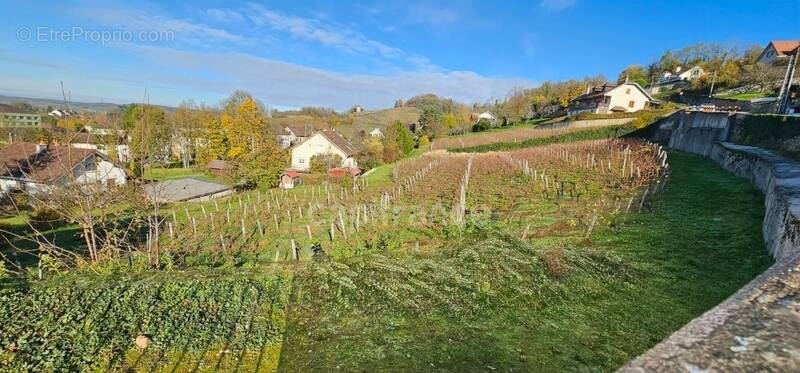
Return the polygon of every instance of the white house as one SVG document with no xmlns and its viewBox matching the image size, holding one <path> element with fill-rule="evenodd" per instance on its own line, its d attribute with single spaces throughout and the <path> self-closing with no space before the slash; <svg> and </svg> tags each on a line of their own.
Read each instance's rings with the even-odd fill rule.
<svg viewBox="0 0 800 373">
<path fill-rule="evenodd" d="M 313 125 L 309 124 L 303 125 L 293 125 L 284 127 L 281 131 L 281 133 L 278 137 L 280 147 L 283 149 L 287 148 L 305 140 L 313 134 L 316 130 Z"/>
<path fill-rule="evenodd" d="M 618 85 L 605 84 L 599 87 L 588 87 L 586 93 L 571 100 L 568 110 L 568 115 L 575 115 L 585 112 L 601 114 L 606 114 L 614 112 L 635 112 L 646 108 L 651 102 L 655 101 L 641 86 L 633 82 L 626 82 Z"/>
<path fill-rule="evenodd" d="M 131 160 L 131 154 L 130 147 L 121 137 L 110 135 L 102 136 L 84 132 L 79 132 L 74 134 L 70 140 L 70 145 L 76 148 L 97 150 L 104 155 L 109 156 L 109 152 L 114 152 L 118 161 L 123 162 L 127 162 Z"/>
<path fill-rule="evenodd" d="M 333 130 L 324 130 L 315 133 L 307 139 L 291 149 L 291 168 L 300 171 L 309 171 L 311 158 L 316 155 L 332 153 L 338 155 L 343 159 L 341 167 L 354 168 L 358 167 L 355 157 L 357 153 L 356 148 L 337 132 Z"/>
<path fill-rule="evenodd" d="M 381 129 L 376 127 L 371 131 L 369 132 L 369 136 L 377 138 L 383 138 L 384 136 L 384 135 Z"/>
<path fill-rule="evenodd" d="M 478 120 L 485 119 L 490 121 L 494 121 L 496 118 L 493 114 L 487 111 L 478 115 Z"/>
<path fill-rule="evenodd" d="M 93 149 L 84 149 L 61 145 L 51 145 L 28 143 L 14 143 L 0 151 L 0 193 L 6 193 L 13 190 L 17 190 L 32 193 L 45 191 L 53 187 L 74 183 L 85 184 L 94 183 L 108 187 L 127 183 L 128 175 L 124 168 L 101 153 Z"/>
<path fill-rule="evenodd" d="M 55 109 L 47 113 L 48 116 L 59 118 L 68 117 L 72 114 L 65 110 L 61 110 Z"/>
<path fill-rule="evenodd" d="M 699 65 L 683 71 L 679 65 L 673 72 L 666 71 L 650 89 L 650 94 L 655 94 L 663 90 L 667 90 L 680 87 L 687 86 L 689 82 L 706 74 L 706 72 Z"/>
<path fill-rule="evenodd" d="M 762 63 L 772 63 L 786 58 L 800 47 L 800 40 L 774 40 L 769 43 L 758 57 L 757 62 Z"/>
<path fill-rule="evenodd" d="M 699 77 L 705 75 L 705 71 L 699 66 L 695 66 L 689 69 L 683 70 L 679 65 L 674 72 L 665 72 L 664 76 L 659 79 L 659 83 L 673 81 L 678 80 L 685 81 L 689 81 Z"/>
</svg>

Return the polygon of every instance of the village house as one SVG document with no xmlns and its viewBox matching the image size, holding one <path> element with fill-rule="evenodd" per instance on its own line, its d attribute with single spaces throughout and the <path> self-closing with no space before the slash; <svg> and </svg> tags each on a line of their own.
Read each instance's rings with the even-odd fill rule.
<svg viewBox="0 0 800 373">
<path fill-rule="evenodd" d="M 605 84 L 599 87 L 587 87 L 587 92 L 570 101 L 568 115 L 575 115 L 586 112 L 588 113 L 605 114 L 616 112 L 635 112 L 647 108 L 651 103 L 655 101 L 639 84 L 632 82 L 625 82 L 618 85 Z"/>
<path fill-rule="evenodd" d="M 312 157 L 316 155 L 329 154 L 334 154 L 339 155 L 342 159 L 341 167 L 350 168 L 358 168 L 355 156 L 357 152 L 356 148 L 337 132 L 333 130 L 324 130 L 315 133 L 310 137 L 297 145 L 291 151 L 291 165 L 292 169 L 300 171 L 306 171 L 310 169 L 310 162 Z"/>
<path fill-rule="evenodd" d="M 659 83 L 664 83 L 672 81 L 689 81 L 699 77 L 705 75 L 705 71 L 699 66 L 695 66 L 691 68 L 686 70 L 682 70 L 682 67 L 678 66 L 674 72 L 665 72 L 663 76 L 659 79 Z"/>
<path fill-rule="evenodd" d="M 303 125 L 291 125 L 283 128 L 279 136 L 279 144 L 282 149 L 285 149 L 304 141 L 313 134 L 316 130 L 313 125 L 309 124 Z"/>
<path fill-rule="evenodd" d="M 492 122 L 496 120 L 496 117 L 491 113 L 487 111 L 478 115 L 478 120 L 484 119 L 488 120 Z"/>
<path fill-rule="evenodd" d="M 369 136 L 376 138 L 383 138 L 384 136 L 384 135 L 381 129 L 376 127 L 371 131 L 369 132 Z"/>
<path fill-rule="evenodd" d="M 774 40 L 769 42 L 769 43 L 758 57 L 757 62 L 762 63 L 772 63 L 787 59 L 789 55 L 790 55 L 800 47 L 800 40 Z"/>
<path fill-rule="evenodd" d="M 58 118 L 64 118 L 72 116 L 72 115 L 73 114 L 66 110 L 63 110 L 55 109 L 47 113 L 48 116 Z"/>
<path fill-rule="evenodd" d="M 706 74 L 704 70 L 699 65 L 686 70 L 682 70 L 682 67 L 678 66 L 673 72 L 665 72 L 662 77 L 658 79 L 650 90 L 650 94 L 655 94 L 660 92 L 660 91 L 684 87 L 689 85 L 691 81 Z"/>
<path fill-rule="evenodd" d="M 70 140 L 70 146 L 83 149 L 93 149 L 120 162 L 129 162 L 131 159 L 131 154 L 130 147 L 122 137 L 114 135 L 96 135 L 86 132 L 79 132 L 73 134 Z"/>
<path fill-rule="evenodd" d="M 0 192 L 22 191 L 32 193 L 46 191 L 54 187 L 75 183 L 84 184 L 94 183 L 108 187 L 127 183 L 128 175 L 123 167 L 96 150 L 76 148 L 65 145 L 52 145 L 29 143 L 14 143 L 0 151 Z"/>
</svg>

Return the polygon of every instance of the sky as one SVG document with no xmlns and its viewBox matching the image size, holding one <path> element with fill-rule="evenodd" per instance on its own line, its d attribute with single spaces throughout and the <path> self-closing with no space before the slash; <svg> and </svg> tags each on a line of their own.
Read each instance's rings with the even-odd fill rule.
<svg viewBox="0 0 800 373">
<path fill-rule="evenodd" d="M 800 0 L 716 1 L 699 0 L 647 1 L 624 0 L 430 1 L 423 0 L 341 1 L 126 1 L 104 0 L 20 1 L 0 0 L 0 94 L 42 98 L 61 98 L 60 80 L 73 101 L 129 103 L 147 101 L 156 104 L 175 106 L 186 100 L 215 105 L 236 90 L 246 90 L 268 105 L 280 109 L 321 106 L 344 110 L 358 103 L 368 109 L 388 108 L 398 99 L 429 92 L 467 103 L 501 99 L 514 89 L 534 87 L 542 82 L 603 74 L 613 80 L 626 65 L 652 63 L 666 50 L 701 42 L 735 46 L 766 45 L 771 39 L 800 39 Z"/>
</svg>

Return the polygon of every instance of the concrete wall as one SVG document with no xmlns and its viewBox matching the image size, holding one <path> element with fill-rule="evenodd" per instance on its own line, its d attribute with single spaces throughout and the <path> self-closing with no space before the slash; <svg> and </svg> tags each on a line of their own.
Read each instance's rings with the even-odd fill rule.
<svg viewBox="0 0 800 373">
<path fill-rule="evenodd" d="M 747 178 L 765 194 L 765 216 L 762 229 L 767 248 L 776 260 L 775 264 L 722 303 L 698 317 L 650 350 L 621 368 L 620 372 L 645 372 L 658 371 L 681 372 L 703 372 L 800 371 L 800 165 L 788 159 L 759 148 L 714 141 L 730 131 L 721 124 L 731 122 L 720 116 L 697 115 L 675 118 L 678 124 L 672 131 L 670 142 L 677 149 L 705 155 L 727 170 L 739 176 Z"/>
<path fill-rule="evenodd" d="M 712 146 L 716 141 L 724 141 L 728 139 L 731 120 L 731 114 L 720 112 L 678 112 L 670 116 L 671 121 L 665 121 L 660 125 L 665 126 L 671 125 L 670 138 L 668 144 L 670 148 L 682 150 L 706 156 L 710 154 Z"/>
</svg>

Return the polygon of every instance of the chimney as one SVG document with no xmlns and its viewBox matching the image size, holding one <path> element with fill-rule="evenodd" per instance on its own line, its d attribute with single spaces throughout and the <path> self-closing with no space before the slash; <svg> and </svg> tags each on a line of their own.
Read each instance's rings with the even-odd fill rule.
<svg viewBox="0 0 800 373">
<path fill-rule="evenodd" d="M 42 139 L 36 146 L 36 154 L 40 154 L 41 153 L 47 149 L 47 145 Z"/>
<path fill-rule="evenodd" d="M 589 94 L 590 93 L 592 89 L 591 85 L 587 85 L 587 88 L 585 94 Z"/>
<path fill-rule="evenodd" d="M 674 74 L 676 75 L 680 73 L 682 69 L 682 68 L 683 67 L 680 66 L 676 67 Z"/>
</svg>

